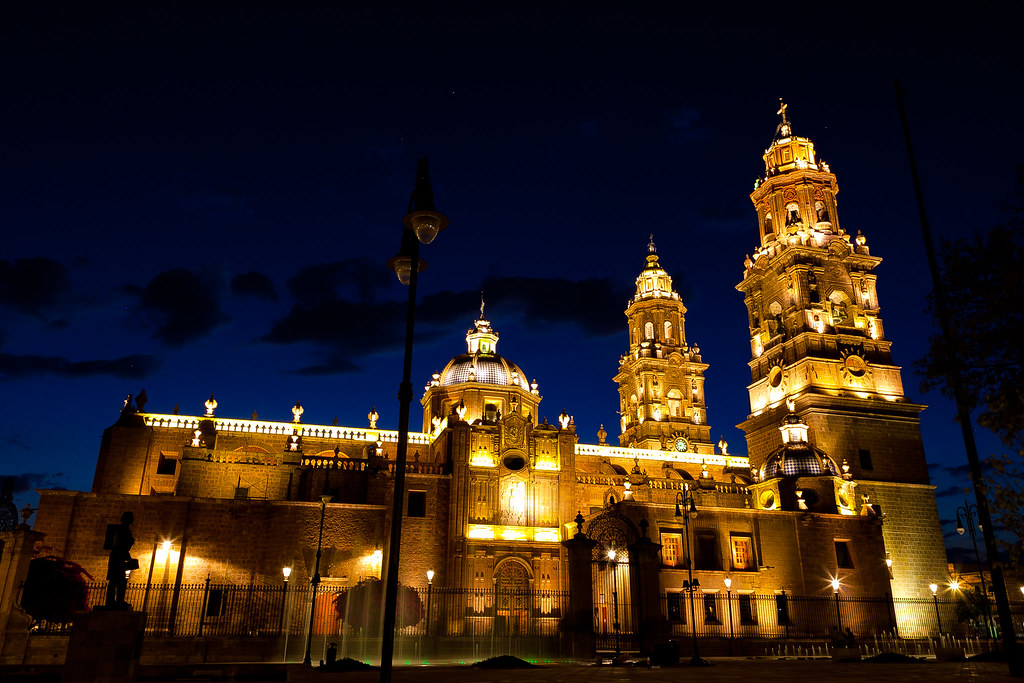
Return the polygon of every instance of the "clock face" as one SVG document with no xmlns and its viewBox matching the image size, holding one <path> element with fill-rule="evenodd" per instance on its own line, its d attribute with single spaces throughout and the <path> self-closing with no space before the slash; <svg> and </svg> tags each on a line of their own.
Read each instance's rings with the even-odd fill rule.
<svg viewBox="0 0 1024 683">
<path fill-rule="evenodd" d="M 677 437 L 674 443 L 675 450 L 678 452 L 684 452 L 688 449 L 688 444 L 687 440 L 683 437 Z"/>
</svg>

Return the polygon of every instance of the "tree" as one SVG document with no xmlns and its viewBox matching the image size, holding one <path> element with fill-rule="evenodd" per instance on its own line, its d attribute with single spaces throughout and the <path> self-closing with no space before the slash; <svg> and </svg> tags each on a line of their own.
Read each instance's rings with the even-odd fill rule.
<svg viewBox="0 0 1024 683">
<path fill-rule="evenodd" d="M 937 389 L 952 399 L 954 392 L 949 380 L 949 358 L 955 358 L 960 371 L 963 397 L 979 425 L 995 433 L 1011 454 L 990 457 L 988 487 L 991 494 L 994 519 L 1020 538 L 1024 538 L 1024 490 L 1020 478 L 1024 471 L 1024 322 L 1024 167 L 1018 166 L 1017 186 L 1005 208 L 1009 219 L 1003 225 L 942 245 L 942 276 L 946 289 L 946 303 L 954 338 L 944 341 L 940 335 L 932 335 L 928 354 L 916 364 L 923 376 L 922 390 Z M 929 306 L 934 314 L 933 300 Z"/>
<path fill-rule="evenodd" d="M 334 605 L 338 620 L 345 622 L 357 631 L 380 632 L 382 617 L 383 583 L 378 578 L 369 578 L 361 581 L 354 586 L 336 594 L 334 598 Z M 397 600 L 396 628 L 402 628 L 420 623 L 425 611 L 421 600 L 415 589 L 399 584 Z"/>
<path fill-rule="evenodd" d="M 49 556 L 31 560 L 21 599 L 21 606 L 32 618 L 32 627 L 42 623 L 63 624 L 70 622 L 75 612 L 88 610 L 88 588 L 86 579 L 92 580 L 92 576 L 79 564 L 57 557 Z"/>
</svg>

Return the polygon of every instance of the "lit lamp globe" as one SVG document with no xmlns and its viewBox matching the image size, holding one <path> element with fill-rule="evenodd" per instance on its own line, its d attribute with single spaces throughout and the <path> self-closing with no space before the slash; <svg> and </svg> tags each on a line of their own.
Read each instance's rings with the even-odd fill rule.
<svg viewBox="0 0 1024 683">
<path fill-rule="evenodd" d="M 831 586 L 834 592 L 838 593 L 840 586 L 841 585 L 839 580 L 837 579 L 832 579 L 831 584 Z"/>
<path fill-rule="evenodd" d="M 728 577 L 724 579 L 724 583 L 728 591 L 731 589 L 732 579 Z"/>
<path fill-rule="evenodd" d="M 403 219 L 405 226 L 411 230 L 422 244 L 430 244 L 435 238 L 439 232 L 448 226 L 448 218 L 435 210 L 420 210 L 408 213 Z"/>
<path fill-rule="evenodd" d="M 286 583 L 289 579 L 290 575 L 292 571 L 292 568 L 288 566 L 282 568 L 282 569 L 283 576 Z"/>
<path fill-rule="evenodd" d="M 931 583 L 930 585 L 929 583 L 929 588 L 933 596 L 937 594 L 938 586 L 936 583 Z"/>
<path fill-rule="evenodd" d="M 435 572 L 431 569 L 430 569 L 426 571 L 427 581 L 428 579 L 428 584 L 432 584 L 432 580 L 435 574 Z"/>
</svg>

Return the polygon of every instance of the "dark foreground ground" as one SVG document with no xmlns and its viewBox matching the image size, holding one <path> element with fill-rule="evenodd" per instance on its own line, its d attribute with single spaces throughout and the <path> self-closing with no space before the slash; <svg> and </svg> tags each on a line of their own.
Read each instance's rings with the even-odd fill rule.
<svg viewBox="0 0 1024 683">
<path fill-rule="evenodd" d="M 866 662 L 834 663 L 827 660 L 724 659 L 714 659 L 711 667 L 692 668 L 684 666 L 649 669 L 641 667 L 570 664 L 546 665 L 523 669 L 485 670 L 468 667 L 402 667 L 393 669 L 393 683 L 548 683 L 618 683 L 626 681 L 641 683 L 680 683 L 684 681 L 743 681 L 749 683 L 780 681 L 799 683 L 803 681 L 887 681 L 893 683 L 956 681 L 983 681 L 992 683 L 1024 680 L 1011 678 L 1004 663 L 978 662 L 923 662 L 888 664 Z M 290 667 L 288 680 L 297 683 L 301 681 L 344 681 L 348 683 L 376 683 L 379 679 L 379 671 L 324 673 Z"/>
</svg>

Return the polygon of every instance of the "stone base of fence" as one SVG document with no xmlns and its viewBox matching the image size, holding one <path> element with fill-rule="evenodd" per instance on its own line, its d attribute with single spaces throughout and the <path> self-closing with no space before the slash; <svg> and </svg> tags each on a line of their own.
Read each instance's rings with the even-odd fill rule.
<svg viewBox="0 0 1024 683">
<path fill-rule="evenodd" d="M 136 611 L 94 610 L 76 615 L 69 642 L 62 679 L 62 683 L 133 683 L 136 679 L 145 628 L 145 614 Z"/>
</svg>

